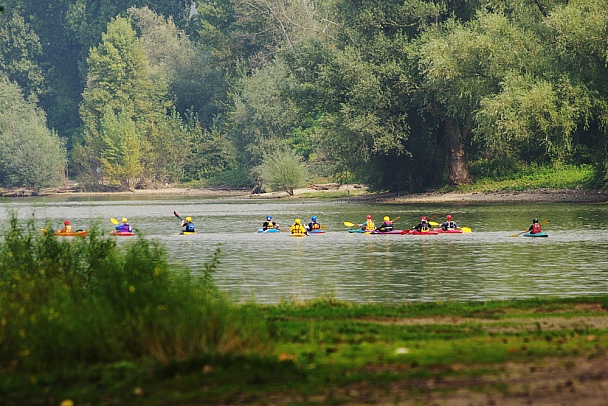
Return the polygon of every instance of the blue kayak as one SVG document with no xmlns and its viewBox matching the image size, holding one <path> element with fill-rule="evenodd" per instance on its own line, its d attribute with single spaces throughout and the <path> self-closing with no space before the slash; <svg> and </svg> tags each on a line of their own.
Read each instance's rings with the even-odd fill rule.
<svg viewBox="0 0 608 406">
<path fill-rule="evenodd" d="M 548 234 L 543 232 L 539 232 L 541 233 L 537 233 L 531 234 L 533 233 L 528 233 L 522 234 L 526 237 L 548 237 Z"/>
<path fill-rule="evenodd" d="M 259 230 L 258 228 L 258 233 L 280 233 L 280 230 L 278 229 L 271 229 L 263 230 L 261 227 Z"/>
</svg>

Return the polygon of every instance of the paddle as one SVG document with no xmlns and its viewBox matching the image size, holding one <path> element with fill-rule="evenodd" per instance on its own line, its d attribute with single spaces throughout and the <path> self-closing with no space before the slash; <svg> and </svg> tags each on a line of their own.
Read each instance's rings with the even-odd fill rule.
<svg viewBox="0 0 608 406">
<path fill-rule="evenodd" d="M 117 225 L 119 224 L 118 220 L 117 220 L 114 218 L 110 218 L 110 220 L 113 224 Z"/>
<path fill-rule="evenodd" d="M 346 222 L 343 222 L 344 225 L 348 227 L 358 226 L 357 225 L 357 224 L 350 222 L 344 221 Z"/>
<path fill-rule="evenodd" d="M 467 233 L 471 232 L 471 228 L 467 227 L 458 227 L 464 232 L 462 233 Z"/>
<path fill-rule="evenodd" d="M 183 221 L 181 217 L 180 217 L 176 211 L 173 212 L 174 216 Z"/>
<path fill-rule="evenodd" d="M 530 230 L 525 230 L 521 232 L 516 234 L 511 234 L 510 237 L 518 237 L 520 235 L 525 233 L 529 231 Z M 551 221 L 548 219 L 544 221 L 540 224 L 543 225 L 547 223 Z"/>
</svg>

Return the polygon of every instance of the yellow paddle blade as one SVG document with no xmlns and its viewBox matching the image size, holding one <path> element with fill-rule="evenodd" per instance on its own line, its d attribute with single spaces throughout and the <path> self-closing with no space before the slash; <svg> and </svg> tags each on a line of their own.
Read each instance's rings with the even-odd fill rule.
<svg viewBox="0 0 608 406">
<path fill-rule="evenodd" d="M 471 228 L 467 227 L 460 227 L 460 229 L 464 232 L 462 233 L 467 233 L 471 232 Z"/>
<path fill-rule="evenodd" d="M 439 223 L 430 221 L 431 222 L 428 222 L 429 225 L 434 226 L 440 226 L 440 225 Z"/>
<path fill-rule="evenodd" d="M 356 225 L 357 224 L 355 224 L 351 222 L 346 222 L 346 220 L 343 224 L 348 227 L 352 227 Z"/>
<path fill-rule="evenodd" d="M 321 225 L 320 227 L 321 229 L 325 229 L 328 227 L 325 225 Z"/>
<path fill-rule="evenodd" d="M 113 224 L 117 225 L 120 223 L 114 218 L 110 218 L 110 220 Z"/>
</svg>

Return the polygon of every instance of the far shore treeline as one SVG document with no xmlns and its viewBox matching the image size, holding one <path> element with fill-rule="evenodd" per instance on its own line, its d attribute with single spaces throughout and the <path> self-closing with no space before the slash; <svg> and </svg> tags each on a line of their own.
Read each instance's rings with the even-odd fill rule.
<svg viewBox="0 0 608 406">
<path fill-rule="evenodd" d="M 603 188 L 608 184 L 608 45 L 606 38 L 608 0 L 479 1 L 385 0 L 366 2 L 349 0 L 271 1 L 121 0 L 109 2 L 94 0 L 3 0 L 0 16 L 0 187 L 39 190 L 75 180 L 83 190 L 100 191 L 176 185 L 249 187 L 257 191 L 284 190 L 289 193 L 308 182 L 365 183 L 378 190 L 417 191 L 444 185 L 465 185 L 482 178 L 500 179 L 531 168 L 593 167 L 588 187 Z"/>
</svg>

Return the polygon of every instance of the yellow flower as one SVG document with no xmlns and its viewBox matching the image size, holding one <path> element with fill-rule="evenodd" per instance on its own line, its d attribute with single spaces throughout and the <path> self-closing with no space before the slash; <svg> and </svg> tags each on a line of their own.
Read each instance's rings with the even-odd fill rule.
<svg viewBox="0 0 608 406">
<path fill-rule="evenodd" d="M 130 285 L 129 287 L 129 291 L 132 293 L 134 293 L 136 289 L 133 285 Z"/>
</svg>

